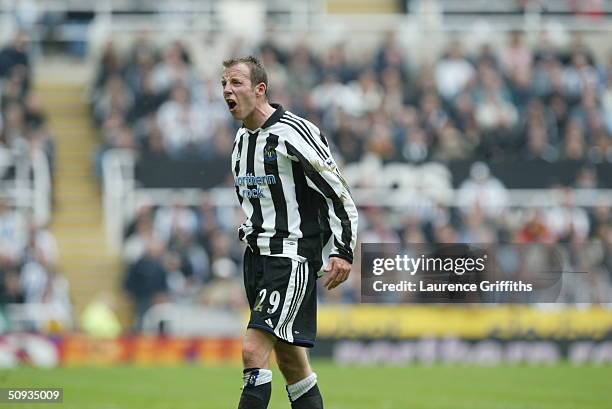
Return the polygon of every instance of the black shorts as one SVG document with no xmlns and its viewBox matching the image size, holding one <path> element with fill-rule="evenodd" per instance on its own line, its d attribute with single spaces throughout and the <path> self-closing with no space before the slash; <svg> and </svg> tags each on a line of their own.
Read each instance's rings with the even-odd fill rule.
<svg viewBox="0 0 612 409">
<path fill-rule="evenodd" d="M 299 262 L 288 257 L 266 256 L 254 254 L 247 246 L 244 257 L 244 282 L 251 313 L 248 328 L 254 328 L 266 331 L 274 335 L 279 339 L 290 344 L 307 347 L 313 347 L 316 334 L 316 316 L 317 310 L 316 287 L 316 273 L 310 267 L 308 262 Z"/>
</svg>

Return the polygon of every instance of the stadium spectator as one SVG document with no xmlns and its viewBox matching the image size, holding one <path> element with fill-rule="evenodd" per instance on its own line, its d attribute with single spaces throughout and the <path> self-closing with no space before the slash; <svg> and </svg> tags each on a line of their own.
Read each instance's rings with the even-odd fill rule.
<svg viewBox="0 0 612 409">
<path fill-rule="evenodd" d="M 196 84 L 196 79 L 192 69 L 190 57 L 183 44 L 177 41 L 172 43 L 164 50 L 162 60 L 154 66 L 152 74 L 154 87 L 157 93 L 168 92 L 174 85 L 179 84 L 188 89 L 193 89 Z"/>
<path fill-rule="evenodd" d="M 45 307 L 54 312 L 54 318 L 47 324 L 51 327 L 47 329 L 54 331 L 64 329 L 56 326 L 62 323 L 70 323 L 72 320 L 72 307 L 70 299 L 70 287 L 69 282 L 65 277 L 54 270 L 47 271 L 45 286 L 41 300 Z"/>
<path fill-rule="evenodd" d="M 164 267 L 163 262 L 163 258 L 165 247 L 162 243 L 156 240 L 152 240 L 147 243 L 146 251 L 141 258 L 128 268 L 124 281 L 124 287 L 133 302 L 135 316 L 134 329 L 140 330 L 142 323 L 142 319 L 145 313 L 152 305 L 167 301 L 168 297 L 168 293 L 167 272 Z"/>
<path fill-rule="evenodd" d="M 193 104 L 191 101 L 188 89 L 181 85 L 175 85 L 171 90 L 169 100 L 162 104 L 157 115 L 157 122 L 162 135 L 166 151 L 171 155 L 175 157 L 180 157 L 185 155 L 190 151 L 206 145 L 212 136 L 208 132 L 211 127 L 207 127 L 208 121 L 201 107 Z"/>
<path fill-rule="evenodd" d="M 185 264 L 189 264 L 193 281 L 200 283 L 208 281 L 210 273 L 210 262 L 208 254 L 204 248 L 197 243 L 195 239 L 194 234 L 185 230 L 179 230 L 174 236 L 170 244 L 170 248 L 178 254 L 185 262 Z"/>
<path fill-rule="evenodd" d="M 26 245 L 27 240 L 26 235 L 26 222 L 22 213 L 14 209 L 10 208 L 8 202 L 2 197 L 0 197 L 0 258 L 4 260 L 3 264 L 11 266 L 17 266 L 20 261 L 22 252 Z"/>
<path fill-rule="evenodd" d="M 542 160 L 548 162 L 552 162 L 558 158 L 558 152 L 550 142 L 549 136 L 545 128 L 539 125 L 529 125 L 526 131 L 526 144 L 523 157 L 528 160 Z"/>
<path fill-rule="evenodd" d="M 562 205 L 551 209 L 546 213 L 545 222 L 548 228 L 557 241 L 568 242 L 573 235 L 583 241 L 588 235 L 590 230 L 590 225 L 589 218 L 585 209 L 576 206 L 574 202 L 573 192 L 569 188 L 564 188 L 559 192 L 562 196 Z"/>
<path fill-rule="evenodd" d="M 141 258 L 145 252 L 149 242 L 153 240 L 160 240 L 160 233 L 157 233 L 153 228 L 153 223 L 152 208 L 149 206 L 143 206 L 138 209 L 135 223 L 134 230 L 125 240 L 123 247 L 123 260 L 127 265 L 131 265 Z"/>
<path fill-rule="evenodd" d="M 511 100 L 510 94 L 504 86 L 500 74 L 490 68 L 482 67 L 479 74 L 479 83 L 476 89 L 477 103 L 475 113 L 475 117 L 479 126 L 485 131 L 490 131 L 494 133 L 498 133 L 511 128 L 515 125 L 518 119 L 518 112 Z"/>
<path fill-rule="evenodd" d="M 164 207 L 157 210 L 154 217 L 154 222 L 155 230 L 166 243 L 179 232 L 183 231 L 189 234 L 195 234 L 197 227 L 197 216 L 192 210 L 183 204 L 180 195 L 176 194 L 172 201 L 172 205 L 168 207 Z"/>
<path fill-rule="evenodd" d="M 367 243 L 400 243 L 400 237 L 388 224 L 381 209 L 377 208 L 372 208 L 367 211 L 368 217 L 368 224 L 367 229 L 361 236 L 361 241 Z"/>
<path fill-rule="evenodd" d="M 0 267 L 0 305 L 9 304 L 21 304 L 26 302 L 25 294 L 23 289 L 19 271 L 12 269 L 5 270 Z"/>
<path fill-rule="evenodd" d="M 470 157 L 471 149 L 469 142 L 465 140 L 465 139 L 457 129 L 450 124 L 443 127 L 440 131 L 436 143 L 437 144 L 434 155 L 433 153 L 432 159 L 444 162 L 448 162 L 454 160 L 466 159 Z"/>
<path fill-rule="evenodd" d="M 24 92 L 29 88 L 30 64 L 26 49 L 27 37 L 25 32 L 21 31 L 17 31 L 14 35 L 11 43 L 0 50 L 0 79 L 9 78 L 14 72 L 19 71 L 23 72 L 25 79 L 23 83 L 23 90 Z"/>
<path fill-rule="evenodd" d="M 458 41 L 453 41 L 449 46 L 446 55 L 436 64 L 435 75 L 437 88 L 440 95 L 448 101 L 452 100 L 455 96 L 463 90 L 475 76 L 475 71 L 473 66 L 464 56 L 461 43 Z"/>
<path fill-rule="evenodd" d="M 193 268 L 189 259 L 180 253 L 170 250 L 163 255 L 163 265 L 166 272 L 166 281 L 168 289 L 168 294 L 170 301 L 177 303 L 193 303 L 198 292 L 200 283 L 193 274 Z"/>
<path fill-rule="evenodd" d="M 510 34 L 508 45 L 500 52 L 500 59 L 501 65 L 506 75 L 510 78 L 518 78 L 525 77 L 530 78 L 533 58 L 532 52 L 525 42 L 523 33 L 516 31 L 511 33 Z"/>
<path fill-rule="evenodd" d="M 101 89 L 111 77 L 120 76 L 122 73 L 122 65 L 120 57 L 113 41 L 108 41 L 104 46 L 94 85 L 95 89 Z"/>
<path fill-rule="evenodd" d="M 49 275 L 49 271 L 40 263 L 35 259 L 31 259 L 24 263 L 20 273 L 20 278 L 25 298 L 25 303 L 42 303 L 48 290 L 51 286 L 51 281 Z"/>
<path fill-rule="evenodd" d="M 5 107 L 4 112 L 3 140 L 8 147 L 13 149 L 17 149 L 25 143 L 26 128 L 25 117 L 25 112 L 23 106 L 18 102 L 11 102 L 2 105 Z"/>
<path fill-rule="evenodd" d="M 212 278 L 211 282 L 205 289 L 202 294 L 202 304 L 213 306 L 239 311 L 245 307 L 245 298 L 243 294 L 243 288 L 239 278 L 238 267 L 233 259 L 225 258 L 218 258 L 212 265 Z"/>
<path fill-rule="evenodd" d="M 54 271 L 58 264 L 58 260 L 59 254 L 57 242 L 53 234 L 48 230 L 42 227 L 36 226 L 33 220 L 33 216 L 28 216 L 27 237 L 27 242 L 24 251 L 24 259 L 35 260 L 43 266 L 49 271 Z"/>
<path fill-rule="evenodd" d="M 317 84 L 320 75 L 319 71 L 318 62 L 304 42 L 300 42 L 293 50 L 289 57 L 287 73 L 287 83 L 292 85 L 294 91 L 290 91 L 292 99 L 299 101 Z"/>
<path fill-rule="evenodd" d="M 487 217 L 495 217 L 501 214 L 508 203 L 508 193 L 505 187 L 500 180 L 491 175 L 488 166 L 481 162 L 477 162 L 470 168 L 470 177 L 463 182 L 458 191 L 457 202 L 463 212 L 468 213 L 475 208 L 480 208 Z"/>
<path fill-rule="evenodd" d="M 377 111 L 382 103 L 383 95 L 382 89 L 376 79 L 375 72 L 372 70 L 364 70 L 359 76 L 357 80 L 350 83 L 349 85 L 355 94 L 355 98 L 361 103 L 355 107 L 355 110 L 358 115 L 363 115 L 368 113 Z"/>
<path fill-rule="evenodd" d="M 81 327 L 87 335 L 95 338 L 114 339 L 121 334 L 121 324 L 114 308 L 116 303 L 114 295 L 108 292 L 103 292 L 96 295 L 94 299 L 86 305 L 80 317 Z"/>
<path fill-rule="evenodd" d="M 534 209 L 529 211 L 527 216 L 525 217 L 526 221 L 523 226 L 520 227 L 516 234 L 516 241 L 519 243 L 552 243 L 554 239 L 553 235 L 544 220 L 544 216 L 540 209 Z"/>
<path fill-rule="evenodd" d="M 108 78 L 104 86 L 96 100 L 94 108 L 96 123 L 101 124 L 113 114 L 119 115 L 122 119 L 126 119 L 134 103 L 134 98 L 131 92 L 124 83 L 122 79 L 118 74 Z"/>
</svg>

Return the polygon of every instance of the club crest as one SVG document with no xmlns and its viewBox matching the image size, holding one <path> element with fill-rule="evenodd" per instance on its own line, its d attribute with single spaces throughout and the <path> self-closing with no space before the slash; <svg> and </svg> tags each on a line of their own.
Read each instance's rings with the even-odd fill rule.
<svg viewBox="0 0 612 409">
<path fill-rule="evenodd" d="M 272 163 L 276 161 L 277 159 L 277 154 L 275 149 L 273 148 L 266 148 L 263 153 L 263 158 L 264 162 L 268 163 Z"/>
</svg>

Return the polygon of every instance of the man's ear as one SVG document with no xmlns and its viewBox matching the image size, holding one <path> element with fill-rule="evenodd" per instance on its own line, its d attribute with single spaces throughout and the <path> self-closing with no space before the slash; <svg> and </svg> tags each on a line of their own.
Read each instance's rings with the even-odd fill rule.
<svg viewBox="0 0 612 409">
<path fill-rule="evenodd" d="M 256 87 L 256 92 L 257 96 L 264 96 L 266 92 L 267 88 L 265 84 L 262 82 L 263 83 L 259 83 Z"/>
</svg>

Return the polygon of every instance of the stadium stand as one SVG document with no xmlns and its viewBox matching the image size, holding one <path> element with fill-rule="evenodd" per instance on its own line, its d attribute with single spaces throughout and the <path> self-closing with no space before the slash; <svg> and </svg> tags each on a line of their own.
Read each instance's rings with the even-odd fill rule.
<svg viewBox="0 0 612 409">
<path fill-rule="evenodd" d="M 241 248 L 235 244 L 235 229 L 242 219 L 235 206 L 227 162 L 235 127 L 220 96 L 216 67 L 222 56 L 252 52 L 262 57 L 271 77 L 271 99 L 322 126 L 361 205 L 361 242 L 392 241 L 408 243 L 453 240 L 477 242 L 544 242 L 567 246 L 567 257 L 573 269 L 596 268 L 598 279 L 581 290 L 596 304 L 612 282 L 612 225 L 610 189 L 612 185 L 612 60 L 605 50 L 592 48 L 588 38 L 596 38 L 601 16 L 610 13 L 607 1 L 595 11 L 570 1 L 539 1 L 540 15 L 572 18 L 573 27 L 593 29 L 593 33 L 566 38 L 553 29 L 534 29 L 529 14 L 530 1 L 502 2 L 465 1 L 460 10 L 454 1 L 405 2 L 406 11 L 424 18 L 414 29 L 412 15 L 396 16 L 398 31 L 385 32 L 384 25 L 365 25 L 352 41 L 335 41 L 343 36 L 332 13 L 360 12 L 343 1 L 330 2 L 329 17 L 310 4 L 301 13 L 283 3 L 260 18 L 272 21 L 285 15 L 296 30 L 330 26 L 329 40 L 319 42 L 297 34 L 284 37 L 273 29 L 248 41 L 220 38 L 226 23 L 222 9 L 189 2 L 195 8 L 185 27 L 200 33 L 173 42 L 164 34 L 138 33 L 142 14 L 150 21 L 186 17 L 163 7 L 144 7 L 145 2 L 125 0 L 101 12 L 92 1 L 66 3 L 65 10 L 75 9 L 51 24 L 47 14 L 28 28 L 61 26 L 63 30 L 50 30 L 73 56 L 83 56 L 85 39 L 107 41 L 89 89 L 90 113 L 83 102 L 86 85 L 32 81 L 32 60 L 24 53 L 24 36 L 17 35 L 0 52 L 1 101 L 0 196 L 3 299 L 12 303 L 41 300 L 42 283 L 52 283 L 68 326 L 73 325 L 67 287 L 75 288 L 72 301 L 82 309 L 98 292 L 122 287 L 133 301 L 138 319 L 134 327 L 159 328 L 159 323 L 145 312 L 153 305 L 167 315 L 166 306 L 203 306 L 238 314 L 245 308 L 240 281 Z M 321 291 L 321 301 L 354 303 L 360 299 L 359 263 L 348 285 L 332 295 Z M 491 42 L 482 41 L 482 33 L 491 33 L 491 27 L 476 19 L 473 32 L 465 29 L 465 20 L 484 16 L 505 19 Z M 412 29 L 433 34 L 431 40 L 432 56 L 406 45 Z M 101 184 L 104 203 L 89 176 L 90 165 Z M 106 251 L 109 246 L 121 249 L 121 265 Z M 393 12 L 394 4 L 384 1 L 374 13 Z M 132 35 L 111 37 L 104 24 Z M 99 143 L 91 165 L 88 157 L 95 143 Z M 57 246 L 62 249 L 62 264 L 57 268 Z M 106 239 L 100 221 L 103 214 L 108 228 Z M 17 19 L 27 26 L 27 10 Z M 437 13 L 444 18 L 445 26 L 438 26 Z M 367 37 L 362 47 L 353 44 Z"/>
<path fill-rule="evenodd" d="M 27 52 L 27 36 L 19 30 L 8 44 L 3 44 L 0 50 L 0 147 L 0 302 L 3 328 L 16 329 L 54 330 L 72 327 L 71 306 L 68 280 L 59 272 L 57 243 L 55 237 L 47 228 L 50 221 L 52 194 L 52 181 L 55 165 L 55 142 L 47 123 L 47 115 L 42 106 L 40 95 L 32 89 L 32 63 Z"/>
<path fill-rule="evenodd" d="M 574 269 L 597 268 L 599 279 L 583 289 L 595 303 L 611 286 L 612 223 L 609 197 L 592 190 L 612 187 L 612 156 L 610 106 L 611 62 L 597 58 L 578 36 L 565 48 L 554 48 L 544 35 L 534 44 L 528 44 L 523 32 L 510 32 L 504 45 L 465 48 L 460 36 L 448 43 L 442 55 L 432 63 L 410 60 L 392 32 L 370 54 L 356 56 L 340 45 L 319 49 L 297 40 L 288 47 L 267 39 L 246 49 L 261 56 L 270 74 L 271 99 L 320 125 L 344 164 L 346 177 L 361 199 L 361 242 L 447 242 L 522 243 L 539 242 L 567 244 L 567 257 Z M 127 289 L 141 317 L 150 305 L 170 300 L 195 303 L 221 299 L 229 307 L 239 308 L 241 252 L 231 244 L 241 216 L 234 211 L 232 199 L 214 191 L 193 196 L 173 189 L 231 187 L 227 163 L 235 124 L 229 119 L 214 77 L 201 73 L 186 46 L 177 40 L 162 47 L 142 36 L 124 54 L 111 42 L 105 46 L 92 95 L 93 115 L 103 141 L 95 163 L 102 178 L 104 153 L 121 147 L 134 162 L 131 184 L 150 191 L 132 199 L 133 217 L 128 212 L 122 237 Z M 333 294 L 321 292 L 323 302 L 355 302 L 359 300 L 359 264 L 349 284 Z M 379 189 L 370 206 L 360 189 Z M 155 271 L 155 280 L 145 285 L 142 270 Z M 530 188 L 552 189 L 537 195 Z M 153 191 L 164 187 L 171 197 Z M 215 297 L 216 291 L 230 296 Z"/>
</svg>

